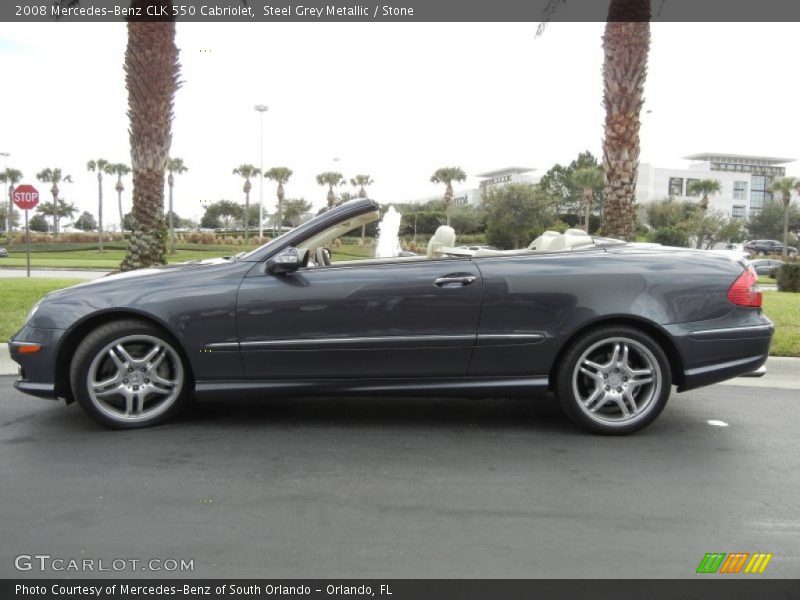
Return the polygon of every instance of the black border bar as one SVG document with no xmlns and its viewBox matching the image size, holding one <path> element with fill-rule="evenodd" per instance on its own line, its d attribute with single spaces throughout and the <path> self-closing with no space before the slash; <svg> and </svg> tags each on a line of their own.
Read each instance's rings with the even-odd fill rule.
<svg viewBox="0 0 800 600">
<path fill-rule="evenodd" d="M 285 580 L 137 579 L 91 580 L 87 579 L 3 580 L 0 584 L 0 598 L 6 600 L 28 598 L 43 600 L 72 600 L 87 598 L 103 600 L 160 599 L 165 598 L 251 600 L 255 598 L 279 598 L 285 600 L 325 599 L 332 600 L 364 600 L 368 598 L 380 598 L 384 600 L 529 600 L 534 597 L 552 600 L 671 600 L 675 599 L 732 600 L 773 599 L 800 600 L 800 580 L 753 578 L 749 576 L 727 577 L 708 575 L 689 580 L 556 580 L 452 580 L 430 579 L 350 580 Z M 44 594 L 21 593 L 17 585 L 42 588 Z M 82 587 L 93 589 L 102 588 L 101 593 L 65 593 Z M 120 592 L 126 584 L 130 588 L 144 588 L 148 592 Z M 236 588 L 254 590 L 256 585 L 259 593 L 236 593 Z M 352 589 L 360 589 L 360 593 L 352 593 Z M 218 592 L 224 586 L 224 593 Z M 291 593 L 293 587 L 298 593 Z"/>
<path fill-rule="evenodd" d="M 142 20 L 175 20 L 179 22 L 384 22 L 595 22 L 608 20 L 610 0 L 37 0 L 3 0 L 0 4 L 0 22 L 120 22 L 127 19 Z M 784 0 L 650 0 L 651 21 L 660 22 L 773 22 L 800 21 L 800 2 Z M 635 4 L 642 0 L 614 0 Z M 623 9 L 619 14 L 637 14 Z"/>
</svg>

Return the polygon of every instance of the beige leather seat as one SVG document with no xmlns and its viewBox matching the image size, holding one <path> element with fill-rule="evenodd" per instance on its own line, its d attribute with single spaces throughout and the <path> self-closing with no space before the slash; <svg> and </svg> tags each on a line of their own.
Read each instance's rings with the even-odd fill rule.
<svg viewBox="0 0 800 600">
<path fill-rule="evenodd" d="M 540 252 L 549 251 L 551 244 L 562 235 L 555 231 L 545 231 L 542 235 L 538 237 L 528 246 L 528 250 Z"/>
<path fill-rule="evenodd" d="M 582 230 L 576 229 L 568 229 L 567 231 L 552 242 L 548 249 L 551 251 L 560 251 L 571 250 L 575 248 L 592 244 L 592 238 Z"/>
<path fill-rule="evenodd" d="M 445 225 L 438 228 L 430 240 L 427 249 L 427 258 L 438 258 L 443 256 L 448 253 L 447 250 L 451 250 L 455 246 L 456 236 L 453 228 Z"/>
</svg>

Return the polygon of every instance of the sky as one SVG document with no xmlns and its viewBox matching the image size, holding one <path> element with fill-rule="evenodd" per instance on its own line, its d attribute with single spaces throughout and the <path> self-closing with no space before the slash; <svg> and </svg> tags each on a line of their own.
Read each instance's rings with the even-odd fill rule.
<svg viewBox="0 0 800 600">
<path fill-rule="evenodd" d="M 270 106 L 263 120 L 263 166 L 287 166 L 295 172 L 285 189 L 288 198 L 302 197 L 321 208 L 327 191 L 316 184 L 315 174 L 334 169 L 349 178 L 363 172 L 375 180 L 369 195 L 384 204 L 440 195 L 443 187 L 428 181 L 438 167 L 458 165 L 470 176 L 462 188 L 477 187 L 477 173 L 513 165 L 534 168 L 541 174 L 556 163 L 568 163 L 586 149 L 601 157 L 602 127 L 602 23 L 552 23 L 538 39 L 535 23 L 320 23 L 177 24 L 182 86 L 176 96 L 171 156 L 182 157 L 190 170 L 175 181 L 175 211 L 182 217 L 200 218 L 204 202 L 228 199 L 243 202 L 242 180 L 231 171 L 242 163 L 260 164 L 260 129 L 256 103 Z M 797 25 L 793 23 L 654 23 L 641 133 L 641 160 L 662 167 L 683 167 L 688 154 L 716 152 L 800 158 L 799 135 L 800 78 L 796 78 Z M 125 24 L 95 23 L 0 24 L 0 63 L 3 67 L 4 93 L 0 94 L 0 152 L 10 152 L 7 165 L 22 170 L 27 184 L 44 167 L 59 167 L 75 181 L 61 186 L 61 196 L 82 210 L 97 213 L 97 176 L 86 171 L 86 161 L 99 158 L 129 163 L 127 100 L 122 67 L 126 40 Z M 106 177 L 104 209 L 106 223 L 118 222 L 113 179 Z M 265 212 L 275 211 L 275 184 L 264 181 Z M 122 198 L 126 213 L 130 208 L 130 178 Z M 800 163 L 789 163 L 787 173 L 800 176 Z M 259 202 L 259 184 L 255 181 L 250 201 Z"/>
</svg>

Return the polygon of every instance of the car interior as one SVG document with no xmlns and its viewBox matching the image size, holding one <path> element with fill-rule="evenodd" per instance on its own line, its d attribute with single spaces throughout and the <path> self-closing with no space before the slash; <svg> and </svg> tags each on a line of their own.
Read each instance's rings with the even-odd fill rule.
<svg viewBox="0 0 800 600">
<path fill-rule="evenodd" d="M 430 259 L 439 259 L 451 257 L 476 257 L 509 256 L 536 253 L 565 252 L 592 246 L 596 241 L 584 231 L 579 229 L 567 229 L 563 234 L 555 231 L 546 231 L 524 248 L 511 250 L 500 250 L 484 248 L 474 249 L 457 246 L 455 229 L 446 225 L 438 227 L 428 244 L 426 254 L 416 256 L 401 256 L 340 261 L 334 261 L 331 250 L 334 240 L 351 232 L 359 230 L 362 226 L 380 219 L 380 211 L 373 211 L 348 220 L 320 232 L 304 241 L 298 248 L 305 257 L 303 266 L 314 268 L 335 265 L 343 266 L 387 261 L 398 262 L 413 262 Z"/>
</svg>

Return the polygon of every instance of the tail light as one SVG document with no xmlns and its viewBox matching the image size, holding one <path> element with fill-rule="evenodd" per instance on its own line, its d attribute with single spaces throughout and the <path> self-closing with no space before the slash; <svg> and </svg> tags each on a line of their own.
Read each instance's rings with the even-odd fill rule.
<svg viewBox="0 0 800 600">
<path fill-rule="evenodd" d="M 736 279 L 729 289 L 727 296 L 730 302 L 739 306 L 758 308 L 762 307 L 762 292 L 759 288 L 757 274 L 751 265 Z"/>
</svg>

